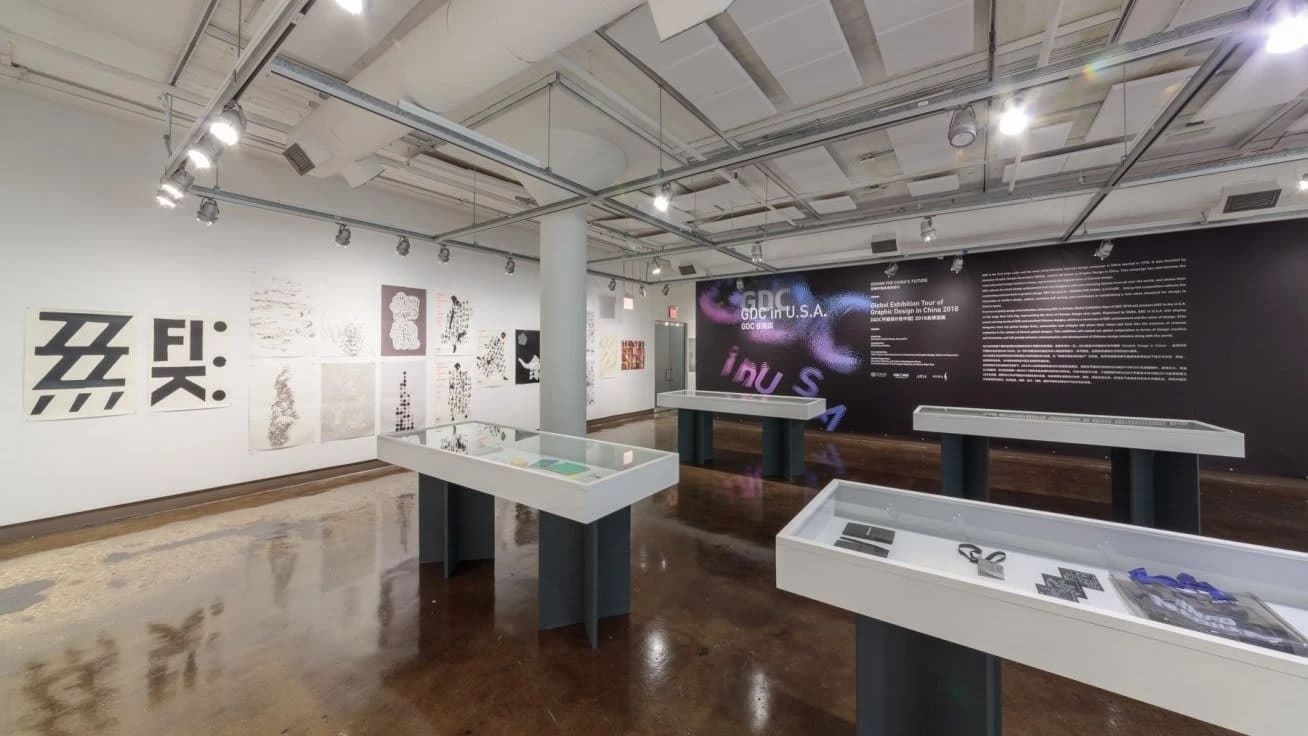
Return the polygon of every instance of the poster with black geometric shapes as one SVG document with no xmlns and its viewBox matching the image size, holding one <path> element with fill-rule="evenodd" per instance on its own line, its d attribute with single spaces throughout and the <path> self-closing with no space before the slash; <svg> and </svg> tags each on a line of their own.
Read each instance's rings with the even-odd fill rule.
<svg viewBox="0 0 1308 736">
<path fill-rule="evenodd" d="M 426 375 L 427 365 L 425 361 L 400 361 L 382 363 L 381 375 L 380 432 L 385 433 L 400 432 L 423 428 L 428 424 Z"/>
<path fill-rule="evenodd" d="M 644 341 L 634 340 L 623 340 L 621 347 L 621 370 L 643 370 L 645 367 L 645 345 Z"/>
<path fill-rule="evenodd" d="M 473 335 L 471 329 L 473 311 L 471 302 L 466 297 L 448 292 L 437 292 L 435 305 L 436 333 L 435 343 L 437 355 L 467 355 L 471 353 Z"/>
<path fill-rule="evenodd" d="M 591 406 L 595 404 L 596 355 L 592 352 L 587 352 L 585 359 L 586 399 L 587 406 Z"/>
<path fill-rule="evenodd" d="M 618 376 L 620 363 L 620 341 L 616 336 L 606 335 L 599 337 L 599 347 L 597 355 L 599 379 L 610 379 Z"/>
<path fill-rule="evenodd" d="M 540 332 L 536 330 L 515 330 L 515 384 L 540 383 Z"/>
<path fill-rule="evenodd" d="M 376 367 L 374 363 L 342 362 L 326 362 L 321 365 L 321 440 L 326 442 L 373 436 L 376 429 Z"/>
<path fill-rule="evenodd" d="M 316 345 L 316 321 L 304 283 L 283 279 L 267 279 L 251 286 L 249 323 L 251 348 L 250 358 L 280 358 L 313 356 Z"/>
<path fill-rule="evenodd" d="M 364 319 L 344 316 L 323 315 L 321 322 L 319 353 L 322 357 L 345 358 L 355 358 L 370 357 L 374 354 L 368 326 Z"/>
<path fill-rule="evenodd" d="M 386 285 L 381 286 L 381 356 L 426 356 L 427 322 L 427 292 L 423 289 Z"/>
<path fill-rule="evenodd" d="M 477 385 L 484 387 L 496 387 L 504 385 L 509 381 L 508 358 L 509 349 L 507 332 L 491 330 L 478 330 L 478 341 L 475 359 Z"/>
<path fill-rule="evenodd" d="M 24 414 L 31 421 L 98 417 L 133 413 L 136 409 L 134 351 L 136 347 L 136 318 L 128 314 L 52 309 L 28 308 L 26 312 L 26 337 L 24 387 Z"/>
<path fill-rule="evenodd" d="M 230 406 L 230 371 L 233 344 L 230 320 L 204 318 L 192 316 L 155 316 L 150 321 L 149 349 L 146 357 L 149 363 L 148 404 L 152 411 L 180 411 L 218 408 Z"/>
<path fill-rule="evenodd" d="M 293 361 L 264 361 L 250 365 L 249 396 L 249 440 L 251 450 L 260 451 L 279 450 L 315 443 L 319 426 L 319 392 L 316 366 L 309 360 Z"/>
<path fill-rule="evenodd" d="M 444 358 L 436 360 L 435 373 L 436 383 L 434 421 L 437 425 L 469 420 L 473 380 L 470 368 L 470 360 L 466 358 Z"/>
</svg>

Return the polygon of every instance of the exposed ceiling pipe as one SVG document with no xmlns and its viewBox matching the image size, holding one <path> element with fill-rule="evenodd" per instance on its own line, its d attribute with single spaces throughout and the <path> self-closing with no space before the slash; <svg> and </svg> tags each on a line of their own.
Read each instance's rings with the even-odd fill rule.
<svg viewBox="0 0 1308 736">
<path fill-rule="evenodd" d="M 168 85 L 176 85 L 206 30 L 221 0 L 207 0 L 207 1 L 198 18 L 192 32 L 189 36 L 172 68 L 168 80 Z"/>
<path fill-rule="evenodd" d="M 436 113 L 446 113 L 523 71 L 639 5 L 640 0 L 450 0 L 349 81 L 353 88 L 388 102 L 410 101 Z M 289 142 L 300 146 L 312 159 L 314 176 L 331 176 L 406 134 L 404 126 L 372 115 L 340 100 L 330 100 L 310 115 L 292 132 Z"/>
</svg>

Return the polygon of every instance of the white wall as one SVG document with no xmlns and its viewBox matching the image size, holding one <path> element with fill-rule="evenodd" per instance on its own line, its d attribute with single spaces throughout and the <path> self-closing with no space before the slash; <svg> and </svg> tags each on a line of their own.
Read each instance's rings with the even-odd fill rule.
<svg viewBox="0 0 1308 736">
<path fill-rule="evenodd" d="M 0 367 L 0 434 L 0 462 L 6 479 L 0 494 L 0 526 L 372 458 L 376 448 L 371 438 L 251 453 L 247 436 L 248 296 L 252 279 L 269 276 L 296 279 L 316 288 L 318 307 L 367 317 L 375 343 L 380 324 L 379 287 L 384 283 L 461 292 L 474 300 L 474 328 L 525 329 L 540 328 L 536 264 L 519 262 L 515 277 L 505 277 L 502 258 L 455 250 L 450 264 L 439 264 L 430 245 L 414 243 L 414 255 L 402 259 L 394 253 L 395 238 L 355 230 L 350 248 L 335 246 L 333 225 L 225 204 L 218 224 L 206 229 L 194 220 L 194 197 L 172 212 L 154 207 L 152 195 L 164 157 L 157 127 L 34 96 L 3 85 L 0 100 L 0 344 L 7 346 Z M 61 421 L 27 422 L 23 414 L 24 313 L 27 306 L 127 312 L 144 318 L 156 314 L 192 314 L 226 318 L 235 327 L 229 408 L 152 414 L 140 400 L 146 373 L 145 360 L 137 360 L 138 413 L 123 416 Z M 225 189 L 431 232 L 463 224 L 468 215 L 414 199 L 295 175 L 285 163 L 260 153 L 234 150 L 223 157 L 220 182 Z M 474 388 L 473 418 L 535 428 L 538 419 L 539 385 Z M 652 367 L 598 383 L 594 418 L 652 407 Z M 638 299 L 638 309 L 596 326 L 626 338 L 652 340 L 651 303 Z M 482 243 L 535 251 L 535 234 L 517 229 L 483 234 Z M 135 348 L 145 350 L 146 331 L 139 328 Z M 428 358 L 428 387 L 434 383 L 433 360 Z M 591 279 L 595 291 L 607 284 Z"/>
</svg>

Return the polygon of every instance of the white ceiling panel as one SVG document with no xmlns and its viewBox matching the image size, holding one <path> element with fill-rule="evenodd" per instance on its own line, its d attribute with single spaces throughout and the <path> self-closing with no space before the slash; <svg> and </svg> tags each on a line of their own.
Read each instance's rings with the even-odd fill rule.
<svg viewBox="0 0 1308 736">
<path fill-rule="evenodd" d="M 1206 121 L 1281 104 L 1296 98 L 1308 88 L 1308 47 L 1297 52 L 1288 54 L 1271 54 L 1261 50 L 1249 58 L 1198 111 L 1197 118 Z"/>
<path fill-rule="evenodd" d="M 827 199 L 810 201 L 810 203 L 814 210 L 823 215 L 855 210 L 856 205 L 851 197 L 844 196 Z"/>
<path fill-rule="evenodd" d="M 941 172 L 957 168 L 962 153 L 948 144 L 947 136 L 950 113 L 943 113 L 909 123 L 889 128 L 887 132 L 903 173 L 910 176 Z"/>
<path fill-rule="evenodd" d="M 973 0 L 917 0 L 913 2 L 889 2 L 885 0 L 864 0 L 876 37 L 887 75 L 894 76 L 971 53 L 975 46 Z"/>
<path fill-rule="evenodd" d="M 1308 116 L 1305 116 L 1289 128 L 1287 132 L 1295 133 L 1300 132 L 1308 131 Z"/>
<path fill-rule="evenodd" d="M 784 207 L 774 211 L 767 211 L 731 218 L 727 218 L 702 224 L 700 229 L 716 233 L 751 227 L 758 227 L 779 222 L 784 222 L 788 219 L 793 220 L 803 219 L 803 213 L 792 207 Z"/>
<path fill-rule="evenodd" d="M 1067 155 L 1063 154 L 1014 164 L 1009 164 L 1004 167 L 1002 182 L 1007 183 L 1012 183 L 1015 171 L 1019 180 L 1034 178 L 1056 174 L 1062 171 L 1067 161 Z"/>
<path fill-rule="evenodd" d="M 911 196 L 920 197 L 952 191 L 957 191 L 960 187 L 960 180 L 958 175 L 952 174 L 946 176 L 908 182 L 907 187 Z"/>
<path fill-rule="evenodd" d="M 705 100 L 694 100 L 705 114 L 709 116 L 717 125 L 725 129 L 730 129 L 775 114 L 776 108 L 757 86 L 751 80 L 741 86 Z"/>
<path fill-rule="evenodd" d="M 1140 39 L 1162 31 L 1168 27 L 1181 5 L 1183 0 L 1149 0 L 1145 2 L 1138 2 L 1133 5 L 1119 39 L 1121 43 Z"/>
<path fill-rule="evenodd" d="M 642 5 L 609 28 L 608 33 L 624 47 L 656 70 L 665 69 L 719 42 L 716 37 L 706 25 L 698 25 L 661 43 L 648 6 Z"/>
<path fill-rule="evenodd" d="M 736 0 L 729 13 L 754 49 L 794 103 L 801 105 L 861 86 L 862 80 L 829 0 L 808 0 L 804 2 L 789 0 Z"/>
<path fill-rule="evenodd" d="M 1104 166 L 1119 164 L 1123 154 L 1123 146 L 1116 144 L 1086 149 L 1067 154 L 1061 154 L 1005 166 L 1003 177 L 1005 184 L 1010 182 L 1016 169 L 1019 180 L 1035 178 L 1060 173 L 1067 173 Z"/>
<path fill-rule="evenodd" d="M 996 136 L 991 140 L 992 156 L 999 159 L 1015 158 L 1019 155 L 1028 156 L 1058 148 L 1066 144 L 1068 136 L 1074 124 L 1073 120 L 1030 130 L 1022 136 Z"/>
<path fill-rule="evenodd" d="M 1109 145 L 1086 149 L 1067 154 L 1067 160 L 1062 172 L 1071 172 L 1111 165 L 1115 165 L 1121 162 L 1126 152 L 1123 145 L 1118 144 Z"/>
<path fill-rule="evenodd" d="M 1150 124 L 1195 71 L 1193 67 L 1164 74 L 1147 77 L 1113 85 L 1105 98 L 1085 138 L 1086 142 L 1100 140 L 1141 132 Z"/>
<path fill-rule="evenodd" d="M 773 163 L 785 179 L 795 185 L 803 193 L 821 194 L 849 188 L 849 181 L 830 154 L 821 146 L 774 159 Z"/>
<path fill-rule="evenodd" d="M 1167 28 L 1174 28 L 1206 19 L 1224 13 L 1249 7 L 1251 0 L 1184 0 Z M 1152 3 L 1159 0 L 1147 0 Z M 1149 3 L 1136 3 L 1140 5 Z"/>
<path fill-rule="evenodd" d="M 829 55 L 775 75 L 790 99 L 797 106 L 802 106 L 837 95 L 862 85 L 862 80 L 852 56 L 847 50 L 839 50 Z"/>
</svg>

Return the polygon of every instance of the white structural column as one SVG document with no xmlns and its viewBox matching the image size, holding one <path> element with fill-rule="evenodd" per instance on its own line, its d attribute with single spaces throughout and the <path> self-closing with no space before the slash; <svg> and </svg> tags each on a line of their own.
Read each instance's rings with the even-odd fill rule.
<svg viewBox="0 0 1308 736">
<path fill-rule="evenodd" d="M 586 262 L 587 258 L 586 207 L 581 207 L 542 217 L 540 232 L 540 319 L 541 341 L 540 427 L 543 431 L 580 436 L 586 435 L 585 366 L 585 326 L 587 291 Z M 548 159 L 553 170 L 596 190 L 608 185 L 626 168 L 626 156 L 615 144 L 591 134 L 569 130 L 557 130 L 551 132 Z M 547 204 L 572 195 L 551 185 L 528 180 L 525 185 L 540 204 Z"/>
</svg>

